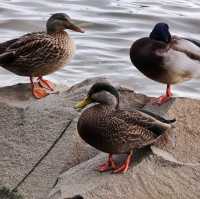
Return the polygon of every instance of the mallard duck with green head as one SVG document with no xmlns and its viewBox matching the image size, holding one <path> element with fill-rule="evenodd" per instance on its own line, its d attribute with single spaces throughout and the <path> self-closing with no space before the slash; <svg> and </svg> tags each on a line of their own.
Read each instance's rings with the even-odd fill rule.
<svg viewBox="0 0 200 199">
<path fill-rule="evenodd" d="M 27 34 L 15 39 L 4 42 L 0 44 L 0 66 L 18 75 L 22 76 L 26 76 L 30 77 L 30 81 L 32 86 L 32 93 L 36 98 L 40 98 L 44 97 L 48 94 L 47 90 L 54 90 L 53 84 L 49 81 L 42 78 L 44 76 L 52 73 L 58 70 L 71 60 L 75 51 L 75 45 L 73 41 L 65 29 L 69 29 L 74 31 L 83 33 L 84 31 L 77 26 L 72 23 L 70 17 L 63 13 L 56 13 L 51 16 L 48 20 L 46 24 L 46 32 L 36 32 Z M 38 78 L 36 82 L 33 81 L 34 76 Z"/>
<path fill-rule="evenodd" d="M 79 118 L 77 126 L 78 132 L 80 136 L 85 142 L 99 150 L 109 154 L 109 157 L 107 162 L 99 167 L 100 172 L 106 171 L 112 168 L 114 173 L 122 172 L 126 172 L 128 170 L 131 158 L 133 154 L 134 150 L 142 148 L 152 144 L 161 136 L 165 133 L 166 130 L 172 127 L 170 123 L 175 121 L 161 121 L 148 114 L 145 113 L 138 110 L 132 111 L 124 110 L 120 110 L 119 105 L 119 94 L 115 87 L 114 87 L 108 83 L 100 82 L 94 84 L 90 89 L 85 99 L 76 105 L 76 107 L 81 109 L 85 107 L 89 104 L 93 104 L 84 110 Z M 112 158 L 112 154 L 128 154 L 128 157 L 122 165 L 118 167 Z"/>
<path fill-rule="evenodd" d="M 132 46 L 130 50 L 130 57 L 133 64 L 136 68 L 149 78 L 158 82 L 162 83 L 167 84 L 166 94 L 160 97 L 157 101 L 158 104 L 161 104 L 165 102 L 172 96 L 171 87 L 172 84 L 176 84 L 194 78 L 200 78 L 200 42 L 192 39 L 177 37 L 179 36 L 172 36 L 169 30 L 168 24 L 164 23 L 159 23 L 155 25 L 155 26 L 149 36 L 150 37 L 145 37 L 135 41 Z"/>
</svg>

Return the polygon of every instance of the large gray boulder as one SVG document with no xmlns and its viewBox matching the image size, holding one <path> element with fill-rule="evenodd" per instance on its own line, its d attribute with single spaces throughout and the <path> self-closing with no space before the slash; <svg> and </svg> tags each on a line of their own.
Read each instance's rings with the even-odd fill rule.
<svg viewBox="0 0 200 199">
<path fill-rule="evenodd" d="M 84 143 L 79 137 L 76 130 L 76 124 L 79 113 L 73 109 L 74 104 L 83 97 L 91 85 L 97 81 L 105 81 L 105 79 L 96 78 L 85 81 L 70 88 L 63 87 L 60 94 L 51 95 L 41 100 L 36 100 L 32 98 L 28 83 L 9 87 L 0 88 L 0 185 L 7 185 L 13 188 L 46 151 L 52 144 L 59 135 L 70 119 L 74 119 L 72 123 L 62 138 L 54 148 L 18 190 L 26 199 L 43 199 L 48 198 L 53 199 L 70 198 L 79 193 L 87 199 L 94 198 L 110 199 L 151 198 L 170 198 L 174 199 L 183 198 L 200 198 L 200 167 L 195 167 L 181 166 L 175 165 L 149 153 L 144 156 L 134 156 L 135 160 L 132 165 L 129 171 L 125 174 L 114 175 L 109 172 L 101 174 L 96 170 L 97 166 L 106 160 L 106 154 L 103 154 Z M 176 135 L 177 137 L 175 149 L 169 145 L 164 148 L 171 153 L 179 160 L 186 162 L 198 162 L 200 157 L 200 148 L 199 144 L 200 136 L 199 116 L 200 110 L 200 101 L 192 99 L 178 98 L 171 108 L 169 112 L 170 117 L 177 119 L 176 128 Z M 120 104 L 121 108 L 142 108 L 149 100 L 149 98 L 126 88 L 119 88 L 121 102 Z M 52 187 L 58 177 L 58 182 L 52 190 Z"/>
<path fill-rule="evenodd" d="M 43 199 L 47 197 L 58 176 L 65 171 L 74 166 L 95 156 L 99 152 L 83 142 L 79 137 L 76 130 L 76 124 L 79 113 L 73 109 L 74 104 L 84 96 L 91 85 L 97 81 L 105 81 L 105 79 L 99 78 L 96 78 L 87 80 L 70 88 L 62 87 L 59 94 L 52 95 L 40 100 L 36 100 L 32 97 L 29 84 L 18 84 L 18 85 L 0 88 L 0 185 L 6 185 L 13 188 L 29 171 L 33 166 L 52 144 L 67 124 L 69 120 L 74 119 L 72 123 L 60 141 L 24 183 L 20 186 L 19 191 L 26 199 Z M 120 88 L 121 96 L 121 105 L 123 108 L 134 107 L 141 107 L 150 99 L 143 95 L 137 94 L 128 89 Z"/>
<path fill-rule="evenodd" d="M 150 154 L 141 158 L 136 157 L 129 171 L 125 174 L 114 175 L 109 172 L 101 174 L 97 170 L 97 166 L 106 161 L 107 156 L 102 153 L 68 170 L 59 176 L 58 182 L 55 188 L 51 192 L 49 198 L 52 199 L 60 199 L 67 198 L 76 194 L 81 194 L 85 199 L 130 199 L 134 198 L 141 199 L 147 199 L 151 198 L 162 199 L 186 199 L 190 198 L 195 199 L 200 199 L 200 166 L 181 166 L 178 164 L 174 164 L 154 155 Z M 164 148 L 174 156 L 179 161 L 191 163 L 197 163 L 200 158 L 200 147 L 199 143 L 200 137 L 199 115 L 200 111 L 200 101 L 192 99 L 178 98 L 169 111 L 169 116 L 177 118 L 176 129 L 176 144 L 175 148 L 170 145 L 166 145 Z M 126 90 L 127 94 L 122 96 L 130 101 L 134 101 L 135 97 L 133 94 L 130 98 L 130 91 Z"/>
</svg>

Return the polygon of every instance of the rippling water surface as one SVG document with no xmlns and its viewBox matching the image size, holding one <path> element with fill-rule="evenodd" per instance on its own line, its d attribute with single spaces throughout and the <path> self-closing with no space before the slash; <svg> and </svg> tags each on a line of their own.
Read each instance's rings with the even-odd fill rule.
<svg viewBox="0 0 200 199">
<path fill-rule="evenodd" d="M 82 34 L 71 32 L 70 33 L 76 43 L 77 47 L 76 55 L 71 63 L 61 70 L 49 76 L 48 78 L 58 83 L 70 85 L 79 82 L 88 77 L 101 76 L 106 76 L 123 85 L 127 85 L 134 88 L 137 91 L 152 95 L 159 95 L 164 92 L 165 86 L 150 80 L 144 76 L 132 66 L 129 57 L 129 49 L 133 41 L 141 37 L 148 35 L 155 23 L 162 21 L 169 23 L 172 33 L 183 36 L 187 36 L 200 39 L 200 4 L 199 0 L 139 0 L 135 1 L 131 0 L 56 0 L 35 0 L 31 2 L 28 0 L 0 0 L 0 39 L 3 41 L 14 38 L 28 32 L 44 30 L 45 23 L 50 14 L 57 12 L 65 12 L 73 18 L 77 24 L 84 28 L 86 32 Z M 181 84 L 174 86 L 174 92 L 176 96 L 185 96 L 195 98 L 200 98 L 200 85 L 199 80 L 192 80 Z M 0 67 L 0 86 L 10 85 L 21 82 L 27 82 L 27 78 L 16 76 Z"/>
</svg>

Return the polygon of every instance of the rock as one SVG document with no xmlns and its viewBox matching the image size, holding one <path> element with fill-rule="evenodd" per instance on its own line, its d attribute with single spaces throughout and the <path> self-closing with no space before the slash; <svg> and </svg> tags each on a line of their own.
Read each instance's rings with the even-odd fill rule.
<svg viewBox="0 0 200 199">
<path fill-rule="evenodd" d="M 28 85 L 23 84 L 0 89 L 0 133 L 1 131 L 0 140 L 0 174 L 1 184 L 14 187 L 39 159 L 50 146 L 70 119 L 75 118 L 77 114 L 72 107 L 73 101 L 69 100 L 61 95 L 52 95 L 42 100 L 38 100 L 33 99 Z M 39 166 L 35 171 L 20 188 L 19 192 L 23 194 L 25 198 L 39 198 L 43 199 L 45 198 L 60 172 L 62 167 L 65 165 L 69 168 L 86 159 L 96 154 L 95 150 L 90 150 L 86 148 L 75 132 L 76 126 L 75 121 L 70 127 L 63 137 L 53 150 Z"/>
<path fill-rule="evenodd" d="M 24 176 L 47 150 L 65 127 L 69 120 L 75 119 L 62 138 L 48 155 L 18 190 L 26 199 L 41 199 L 48 198 L 53 199 L 74 198 L 81 197 L 88 199 L 92 198 L 97 199 L 103 199 L 158 198 L 186 199 L 191 198 L 195 199 L 200 198 L 200 168 L 196 167 L 178 166 L 165 161 L 150 153 L 138 152 L 138 154 L 134 154 L 134 162 L 129 171 L 125 174 L 113 175 L 109 172 L 102 174 L 96 171 L 97 166 L 106 160 L 107 155 L 99 152 L 82 141 L 79 137 L 76 130 L 76 122 L 80 113 L 76 112 L 73 107 L 75 103 L 84 97 L 87 91 L 92 84 L 97 81 L 108 81 L 102 78 L 94 78 L 82 82 L 68 89 L 63 88 L 59 95 L 51 95 L 41 100 L 37 100 L 33 99 L 28 84 L 21 84 L 9 87 L 0 88 L 0 176 L 0 185 L 7 185 L 13 188 Z M 178 98 L 172 107 L 169 112 L 170 118 L 177 118 L 176 131 L 177 140 L 175 148 L 167 145 L 165 148 L 179 160 L 186 162 L 198 162 L 200 157 L 200 147 L 199 143 L 200 137 L 199 117 L 200 107 L 200 101 L 192 99 Z M 141 108 L 151 99 L 144 95 L 138 94 L 131 90 L 119 87 L 120 95 L 120 107 L 124 109 Z M 59 176 L 56 186 L 52 189 L 58 176 Z M 82 196 L 74 196 L 78 194 Z"/>
<path fill-rule="evenodd" d="M 179 198 L 184 199 L 190 198 L 194 199 L 198 199 L 200 196 L 199 168 L 177 167 L 159 162 L 155 156 L 144 159 L 139 163 L 135 163 L 133 167 L 125 174 L 114 175 L 109 172 L 107 173 L 101 174 L 96 171 L 97 166 L 106 160 L 106 156 L 102 154 L 103 155 L 98 155 L 94 158 L 75 167 L 68 170 L 67 172 L 60 176 L 60 181 L 58 185 L 51 193 L 50 199 L 60 199 L 77 193 L 81 194 L 84 198 L 91 199 L 128 199 L 132 198 L 143 199 L 156 198 L 169 199 L 167 198 L 175 199 Z M 56 198 L 54 194 L 58 194 Z"/>
<path fill-rule="evenodd" d="M 60 174 L 72 167 L 95 156 L 99 152 L 82 141 L 78 135 L 76 129 L 76 124 L 77 118 L 80 113 L 74 110 L 73 106 L 84 96 L 91 85 L 97 81 L 106 81 L 102 78 L 96 78 L 87 80 L 68 89 L 62 87 L 62 91 L 58 94 L 53 94 L 41 100 L 37 100 L 32 97 L 29 84 L 18 84 L 18 85 L 0 88 L 0 152 L 0 185 L 6 185 L 12 188 L 28 173 L 33 166 L 52 144 L 62 131 L 70 119 L 75 119 L 62 138 L 48 155 L 36 169 L 20 187 L 18 191 L 26 198 L 31 199 L 42 199 L 46 198 L 57 178 Z M 129 89 L 119 88 L 121 95 L 121 102 L 120 106 L 124 108 L 135 107 L 141 107 L 150 99 L 143 95 L 135 93 Z M 68 196 L 72 197 L 73 195 Z"/>
</svg>

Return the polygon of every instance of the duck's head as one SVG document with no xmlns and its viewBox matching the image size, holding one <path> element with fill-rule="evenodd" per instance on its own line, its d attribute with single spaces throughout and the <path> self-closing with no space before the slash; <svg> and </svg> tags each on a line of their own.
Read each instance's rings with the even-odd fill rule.
<svg viewBox="0 0 200 199">
<path fill-rule="evenodd" d="M 113 106 L 116 108 L 118 108 L 119 104 L 119 94 L 115 87 L 114 87 L 108 83 L 102 82 L 98 82 L 93 85 L 88 92 L 87 97 L 82 100 L 82 101 L 77 104 L 76 104 L 75 108 L 79 109 L 83 109 L 86 106 L 92 103 L 100 103 L 100 104 Z"/>
<path fill-rule="evenodd" d="M 70 29 L 74 31 L 84 33 L 84 31 L 80 28 L 72 23 L 70 17 L 67 15 L 63 13 L 55 13 L 57 14 L 53 14 L 48 20 L 46 26 L 48 34 L 49 33 L 57 32 L 62 31 L 66 29 Z"/>
<path fill-rule="evenodd" d="M 169 31 L 169 27 L 168 24 L 164 23 L 159 23 L 155 25 L 149 37 L 152 39 L 160 41 L 167 43 L 169 43 L 171 40 L 171 35 Z"/>
</svg>

